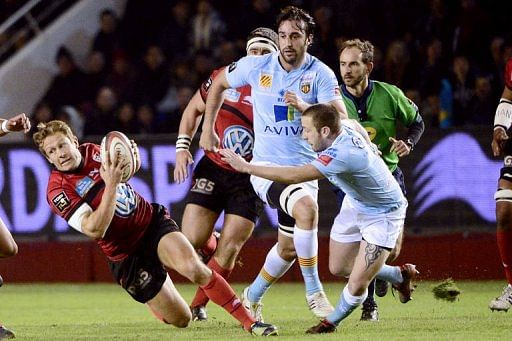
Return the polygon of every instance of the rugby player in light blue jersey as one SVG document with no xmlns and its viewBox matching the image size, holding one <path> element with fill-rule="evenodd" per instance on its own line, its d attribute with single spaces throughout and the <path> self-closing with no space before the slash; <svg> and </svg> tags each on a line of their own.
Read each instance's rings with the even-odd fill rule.
<svg viewBox="0 0 512 341">
<path fill-rule="evenodd" d="M 234 88 L 249 84 L 252 89 L 255 141 L 252 163 L 257 164 L 302 165 L 310 162 L 317 156 L 309 145 L 301 139 L 302 129 L 300 122 L 301 113 L 310 105 L 316 103 L 330 103 L 335 107 L 340 118 L 347 118 L 346 109 L 341 97 L 334 72 L 319 60 L 306 52 L 312 42 L 315 23 L 310 15 L 297 7 L 290 6 L 283 9 L 277 19 L 279 42 L 279 52 L 257 57 L 245 57 L 232 64 L 213 81 L 206 104 L 206 110 L 200 144 L 207 151 L 217 150 L 219 140 L 214 128 L 215 119 L 222 102 L 222 92 L 229 88 Z M 266 203 L 278 209 L 279 225 L 278 242 L 269 252 L 260 273 L 249 287 L 245 288 L 242 297 L 244 303 L 258 320 L 262 321 L 261 310 L 261 299 L 270 286 L 287 272 L 297 256 L 306 287 L 306 300 L 310 309 L 317 317 L 324 318 L 334 310 L 326 296 L 319 278 L 317 265 L 318 245 L 317 235 L 318 213 L 317 198 L 318 186 L 316 180 L 292 185 L 285 185 L 252 175 L 251 182 L 258 196 Z"/>
<path fill-rule="evenodd" d="M 400 302 L 405 303 L 409 301 L 414 287 L 412 282 L 418 273 L 414 264 L 405 264 L 400 267 L 386 265 L 385 261 L 393 248 L 402 229 L 408 204 L 399 186 L 381 157 L 375 146 L 367 142 L 364 129 L 353 120 L 340 120 L 336 109 L 327 104 L 316 104 L 308 108 L 302 115 L 303 136 L 315 152 L 321 152 L 317 159 L 306 165 L 292 167 L 288 166 L 268 166 L 249 163 L 230 150 L 224 149 L 220 152 L 235 170 L 283 183 L 290 184 L 325 178 L 346 193 L 341 209 L 333 224 L 330 235 L 329 256 L 329 267 L 332 274 L 349 276 L 348 282 L 341 294 L 335 310 L 317 325 L 306 331 L 313 334 L 334 332 L 337 325 L 365 300 L 369 283 L 375 277 L 391 282 L 399 294 Z"/>
</svg>

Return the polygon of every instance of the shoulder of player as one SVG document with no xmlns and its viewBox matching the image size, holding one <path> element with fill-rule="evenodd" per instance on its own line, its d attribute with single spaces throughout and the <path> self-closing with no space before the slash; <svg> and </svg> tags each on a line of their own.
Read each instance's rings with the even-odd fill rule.
<svg viewBox="0 0 512 341">
<path fill-rule="evenodd" d="M 376 90 L 382 93 L 383 92 L 387 93 L 390 96 L 394 98 L 401 96 L 405 96 L 404 95 L 401 89 L 396 86 L 392 84 L 380 81 L 372 80 L 373 85 L 375 90 Z"/>
</svg>

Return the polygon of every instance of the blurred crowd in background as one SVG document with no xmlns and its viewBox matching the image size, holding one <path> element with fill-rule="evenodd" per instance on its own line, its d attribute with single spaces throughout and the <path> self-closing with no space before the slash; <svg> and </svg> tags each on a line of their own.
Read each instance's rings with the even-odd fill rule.
<svg viewBox="0 0 512 341">
<path fill-rule="evenodd" d="M 444 0 L 335 0 L 315 1 L 243 0 L 239 1 L 213 0 L 128 0 L 123 17 L 119 17 L 107 8 L 99 16 L 100 27 L 91 44 L 86 67 L 82 70 L 75 62 L 76 57 L 63 45 L 54 58 L 59 69 L 46 93 L 34 109 L 31 116 L 35 123 L 56 118 L 69 121 L 79 137 L 87 135 L 101 135 L 113 129 L 133 134 L 177 133 L 181 114 L 194 92 L 214 69 L 228 64 L 245 55 L 245 38 L 252 29 L 262 26 L 275 28 L 275 19 L 280 8 L 290 4 L 302 7 L 312 14 L 317 24 L 314 40 L 309 52 L 328 64 L 339 77 L 338 48 L 344 40 L 356 37 L 369 40 L 376 46 L 374 68 L 370 79 L 386 81 L 399 87 L 418 105 L 428 127 L 448 128 L 475 125 L 492 126 L 495 109 L 503 88 L 503 70 L 507 58 L 512 57 L 512 26 L 509 19 L 512 14 L 512 1 Z"/>
</svg>

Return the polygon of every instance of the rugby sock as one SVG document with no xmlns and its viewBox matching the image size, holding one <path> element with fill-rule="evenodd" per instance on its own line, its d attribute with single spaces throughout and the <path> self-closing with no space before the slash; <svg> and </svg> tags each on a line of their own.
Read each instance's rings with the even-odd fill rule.
<svg viewBox="0 0 512 341">
<path fill-rule="evenodd" d="M 247 309 L 242 305 L 240 300 L 225 279 L 219 275 L 216 271 L 212 270 L 212 276 L 209 282 L 205 285 L 201 287 L 209 298 L 215 303 L 223 308 L 243 325 L 244 329 L 250 331 L 252 324 L 257 321 L 252 317 Z"/>
<path fill-rule="evenodd" d="M 497 243 L 504 270 L 508 283 L 512 285 L 512 231 L 507 231 L 497 230 Z"/>
<path fill-rule="evenodd" d="M 363 295 L 359 296 L 354 296 L 350 294 L 348 288 L 348 283 L 344 288 L 340 296 L 339 302 L 337 304 L 333 312 L 327 316 L 326 320 L 332 324 L 337 325 L 344 319 L 348 316 L 366 299 L 367 295 L 367 290 Z"/>
<path fill-rule="evenodd" d="M 306 290 L 306 294 L 310 295 L 323 290 L 323 288 L 319 278 L 317 260 L 318 262 L 318 248 L 317 229 L 309 230 L 305 230 L 295 226 L 294 231 L 293 239 L 300 267 L 305 284 Z"/>
<path fill-rule="evenodd" d="M 384 264 L 376 275 L 376 278 L 395 284 L 401 283 L 403 282 L 403 278 L 400 267 L 398 266 L 392 266 L 385 264 Z"/>
<path fill-rule="evenodd" d="M 293 264 L 295 260 L 289 262 L 281 258 L 278 253 L 277 248 L 278 244 L 275 244 L 272 249 L 268 253 L 265 262 L 257 277 L 250 286 L 248 293 L 248 299 L 252 302 L 260 302 L 263 296 L 273 283 L 283 276 Z"/>
<path fill-rule="evenodd" d="M 217 248 L 217 239 L 214 234 L 215 233 L 212 233 L 207 241 L 204 245 L 199 251 L 201 255 L 208 258 L 212 256 Z"/>
<path fill-rule="evenodd" d="M 201 288 L 198 288 L 190 306 L 193 308 L 199 306 L 206 306 L 209 300 L 208 296 L 204 292 Z M 207 264 L 209 268 L 215 271 L 226 280 L 228 279 L 232 271 L 227 269 L 222 268 L 215 259 L 213 256 Z"/>
</svg>

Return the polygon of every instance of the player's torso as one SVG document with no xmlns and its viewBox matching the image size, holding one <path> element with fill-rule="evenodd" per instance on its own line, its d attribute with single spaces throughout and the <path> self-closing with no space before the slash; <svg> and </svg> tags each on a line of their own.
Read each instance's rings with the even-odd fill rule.
<svg viewBox="0 0 512 341">
<path fill-rule="evenodd" d="M 251 71 L 249 79 L 252 89 L 254 121 L 254 129 L 256 137 L 254 156 L 254 161 L 268 161 L 291 165 L 307 163 L 314 158 L 315 154 L 307 143 L 302 138 L 301 113 L 285 104 L 284 96 L 287 91 L 293 92 L 304 101 L 308 103 L 317 103 L 319 72 L 314 63 L 306 64 L 300 68 L 287 72 L 278 64 L 278 58 L 273 58 L 257 70 Z M 280 157 L 278 162 L 276 156 Z"/>
<path fill-rule="evenodd" d="M 53 171 L 50 177 L 49 186 L 49 195 L 48 199 L 53 204 L 55 212 L 67 219 L 69 219 L 75 210 L 85 202 L 95 211 L 101 203 L 105 185 L 99 171 L 101 164 L 99 146 L 92 144 L 81 145 L 84 160 L 82 166 L 77 172 L 65 173 Z M 116 189 L 116 205 L 113 218 L 103 239 L 98 242 L 108 256 L 118 253 L 119 249 L 127 249 L 133 247 L 140 238 L 151 221 L 152 213 L 152 206 L 145 200 L 127 183 L 120 183 Z M 57 195 L 52 195 L 52 188 L 59 188 Z"/>
<path fill-rule="evenodd" d="M 230 149 L 248 160 L 252 159 L 252 152 L 254 145 L 253 120 L 252 105 L 251 88 L 249 85 L 235 89 L 229 89 L 224 92 L 224 101 L 218 114 L 215 124 L 215 129 L 220 139 L 221 147 Z M 218 153 L 207 152 L 207 156 L 218 165 L 226 169 L 233 170 L 228 164 L 221 160 L 221 155 Z"/>
<path fill-rule="evenodd" d="M 397 203 L 401 203 L 404 199 L 400 188 L 394 179 L 391 173 L 381 158 L 375 154 L 369 145 L 365 143 L 362 136 L 353 130 L 345 127 L 342 134 L 335 141 L 332 147 L 328 149 L 329 152 L 334 159 L 342 160 L 345 165 L 341 171 L 332 170 L 332 175 L 327 178 L 335 185 L 343 190 L 348 196 L 354 200 L 356 205 L 362 210 L 368 213 L 376 213 L 396 208 Z M 331 162 L 332 167 L 336 167 L 336 163 Z"/>
<path fill-rule="evenodd" d="M 398 162 L 396 154 L 390 154 L 391 143 L 388 138 L 396 136 L 397 107 L 393 99 L 388 92 L 374 83 L 374 86 L 365 93 L 359 102 L 343 88 L 342 92 L 344 102 L 347 108 L 349 118 L 354 119 L 360 122 L 367 132 L 372 142 L 376 144 L 379 149 L 382 153 L 382 157 L 388 165 L 394 165 Z"/>
</svg>

